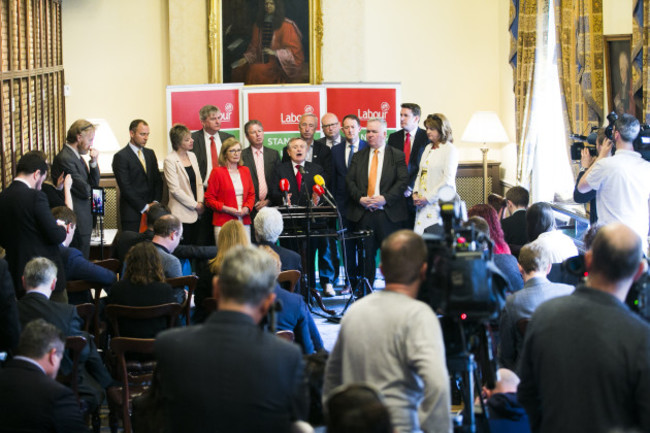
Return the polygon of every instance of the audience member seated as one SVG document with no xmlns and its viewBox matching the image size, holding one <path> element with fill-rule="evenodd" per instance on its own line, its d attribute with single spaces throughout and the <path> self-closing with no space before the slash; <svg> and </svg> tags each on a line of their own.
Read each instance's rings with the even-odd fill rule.
<svg viewBox="0 0 650 433">
<path fill-rule="evenodd" d="M 381 269 L 386 281 L 385 290 L 375 292 L 354 303 L 343 318 L 339 335 L 326 367 L 324 395 L 328 396 L 333 389 L 343 384 L 362 382 L 373 384 L 386 398 L 386 403 L 395 429 L 399 432 L 430 431 L 451 431 L 450 384 L 446 364 L 444 343 L 441 328 L 437 317 L 429 305 L 415 299 L 427 272 L 427 247 L 420 236 L 409 230 L 400 230 L 388 236 L 381 244 Z"/>
<path fill-rule="evenodd" d="M 491 389 L 484 388 L 484 392 L 487 399 L 486 403 L 489 417 L 489 427 L 491 433 L 530 433 L 529 420 L 523 407 L 519 404 L 516 394 L 518 385 L 520 381 L 517 375 L 511 370 L 504 368 L 500 368 L 497 372 L 498 379 L 495 383 L 495 387 Z"/>
<path fill-rule="evenodd" d="M 18 343 L 18 339 L 20 334 L 20 327 L 16 299 L 12 281 L 7 262 L 3 259 L 4 252 L 0 247 L 0 352 L 5 352 L 10 355 Z"/>
<path fill-rule="evenodd" d="M 369 385 L 361 383 L 354 383 L 347 385 L 343 385 L 333 390 L 326 401 L 327 417 L 327 433 L 394 433 L 389 412 L 380 393 L 374 388 Z"/>
<path fill-rule="evenodd" d="M 551 255 L 551 263 L 560 263 L 570 257 L 578 255 L 577 247 L 571 238 L 560 231 L 556 229 L 555 219 L 552 207 L 547 203 L 543 202 L 539 202 L 532 205 L 526 212 L 527 230 L 528 241 L 544 245 Z"/>
<path fill-rule="evenodd" d="M 108 372 L 99 355 L 93 340 L 90 335 L 82 331 L 83 321 L 78 314 L 75 306 L 52 301 L 50 297 L 55 286 L 57 272 L 56 265 L 49 259 L 42 257 L 38 257 L 29 261 L 25 267 L 23 278 L 25 288 L 27 292 L 25 296 L 18 301 L 19 318 L 22 326 L 36 319 L 42 319 L 54 325 L 63 332 L 65 336 L 83 336 L 89 342 L 81 353 L 79 369 L 78 392 L 82 400 L 88 402 L 91 412 L 104 400 L 104 390 L 113 384 L 113 380 Z M 72 359 L 66 354 L 61 365 L 62 374 L 70 374 L 72 367 Z"/>
<path fill-rule="evenodd" d="M 632 284 L 646 269 L 641 240 L 636 232 L 621 223 L 614 223 L 605 226 L 598 232 L 590 250 L 585 253 L 585 261 L 588 274 L 586 284 L 577 288 L 572 295 L 549 300 L 536 310 L 528 326 L 521 362 L 518 398 L 526 410 L 533 432 L 574 432 L 609 433 L 615 430 L 650 432 L 650 324 L 626 306 L 624 301 Z"/>
<path fill-rule="evenodd" d="M 204 324 L 165 331 L 157 337 L 154 348 L 160 380 L 160 390 L 164 404 L 164 424 L 169 432 L 202 433 L 210 431 L 237 432 L 289 432 L 292 423 L 305 418 L 308 404 L 302 354 L 298 347 L 260 329 L 259 324 L 275 300 L 273 291 L 277 276 L 277 265 L 267 253 L 250 246 L 239 246 L 230 250 L 223 259 L 216 288 L 219 299 L 219 310 L 210 316 Z"/>
<path fill-rule="evenodd" d="M 41 191 L 46 194 L 50 208 L 54 208 L 60 206 L 66 206 L 73 210 L 73 205 L 71 191 L 73 180 L 71 175 L 62 172 L 57 179 L 56 185 L 54 185 L 51 173 L 46 181 L 44 181 L 41 187 Z"/>
<path fill-rule="evenodd" d="M 156 248 L 160 257 L 165 277 L 168 278 L 175 278 L 183 276 L 182 267 L 179 259 L 172 254 L 179 245 L 181 239 L 183 234 L 183 228 L 180 220 L 171 214 L 160 217 L 154 224 L 154 235 L 152 242 Z"/>
<path fill-rule="evenodd" d="M 524 246 L 520 252 L 519 261 L 519 268 L 524 281 L 524 286 L 522 290 L 507 297 L 506 304 L 501 314 L 500 331 L 500 344 L 499 357 L 500 365 L 513 371 L 517 371 L 517 363 L 522 351 L 524 338 L 518 328 L 517 323 L 523 319 L 530 319 L 536 308 L 545 301 L 556 297 L 568 295 L 573 292 L 574 287 L 569 285 L 550 282 L 546 277 L 551 268 L 550 253 L 544 244 L 532 243 Z"/>
<path fill-rule="evenodd" d="M 468 217 L 478 216 L 484 219 L 488 225 L 489 229 L 489 236 L 494 245 L 493 252 L 495 254 L 511 254 L 510 248 L 504 239 L 504 234 L 499 221 L 497 213 L 494 208 L 486 204 L 478 204 L 468 209 Z"/>
<path fill-rule="evenodd" d="M 568 284 L 576 286 L 581 283 L 582 283 L 585 276 L 583 271 L 580 275 L 576 275 L 576 272 L 569 272 L 568 268 L 569 264 L 565 262 L 561 263 L 554 263 L 547 277 L 550 281 L 560 283 Z M 591 248 L 591 245 L 597 233 L 604 225 L 600 223 L 593 223 L 583 236 L 583 248 L 585 251 Z M 571 261 L 571 266 L 575 265 L 574 259 L 579 259 L 578 255 L 567 259 L 567 260 Z M 582 263 L 584 263 L 584 259 L 582 259 Z"/>
<path fill-rule="evenodd" d="M 267 245 L 278 254 L 282 263 L 282 271 L 289 270 L 298 270 L 302 273 L 302 261 L 300 255 L 296 252 L 287 248 L 277 245 L 277 241 L 284 228 L 283 219 L 281 214 L 276 208 L 268 207 L 263 207 L 258 213 L 255 219 L 254 226 L 256 242 L 260 245 Z"/>
<path fill-rule="evenodd" d="M 168 208 L 161 204 L 155 203 L 148 208 L 147 215 L 147 230 L 142 233 L 131 231 L 121 231 L 116 238 L 113 245 L 113 257 L 124 263 L 126 255 L 131 247 L 136 244 L 143 241 L 151 241 L 155 235 L 153 229 L 156 221 L 162 216 L 171 214 Z M 187 259 L 206 260 L 216 256 L 216 246 L 178 245 L 173 254 L 180 259 Z"/>
<path fill-rule="evenodd" d="M 107 305 L 114 304 L 138 307 L 149 306 L 178 302 L 183 303 L 185 292 L 181 289 L 174 290 L 169 284 L 165 283 L 165 278 L 159 254 L 151 242 L 141 242 L 132 247 L 127 256 L 127 264 L 125 273 L 123 278 L 112 286 L 106 301 Z M 120 336 L 139 338 L 153 338 L 162 330 L 167 329 L 167 322 L 165 318 L 157 318 L 146 321 L 126 319 L 118 320 Z"/>
<path fill-rule="evenodd" d="M 58 328 L 42 319 L 29 322 L 24 328 L 16 352 L 16 357 L 0 370 L 0 418 L 2 422 L 0 429 L 5 432 L 49 432 L 88 433 L 88 429 L 83 420 L 82 413 L 73 391 L 55 380 L 64 354 L 65 336 Z"/>
<path fill-rule="evenodd" d="M 54 218 L 65 223 L 66 233 L 66 238 L 59 247 L 63 263 L 67 281 L 80 280 L 90 281 L 100 283 L 102 287 L 107 287 L 113 284 L 117 278 L 115 273 L 110 270 L 95 264 L 85 258 L 80 250 L 69 246 L 76 230 L 76 215 L 70 208 L 63 206 L 58 206 L 51 210 Z M 87 292 L 68 293 L 68 302 L 75 305 L 83 303 L 93 303 L 91 294 Z"/>
<path fill-rule="evenodd" d="M 517 260 L 514 256 L 508 253 L 504 253 L 502 254 L 494 254 L 492 256 L 494 263 L 497 267 L 505 276 L 509 287 L 507 292 L 515 292 L 520 290 L 525 285 L 518 267 Z M 492 233 L 491 228 L 486 220 L 479 216 L 473 216 L 468 218 L 467 225 L 472 224 L 474 225 L 475 229 L 482 233 L 492 240 L 491 233 Z M 496 212 L 491 208 L 490 208 L 491 212 Z"/>
<path fill-rule="evenodd" d="M 323 342 L 309 310 L 302 296 L 298 294 L 290 292 L 282 288 L 276 283 L 275 289 L 276 299 L 281 302 L 282 306 L 281 310 L 276 313 L 276 331 L 288 330 L 293 332 L 295 336 L 295 342 L 299 344 L 305 354 L 311 354 L 323 348 Z M 260 246 L 260 248 L 270 254 L 278 263 L 278 272 L 280 272 L 281 265 L 280 256 L 267 245 Z"/>
<path fill-rule="evenodd" d="M 197 323 L 202 323 L 207 317 L 207 313 L 203 307 L 203 303 L 206 298 L 213 296 L 213 280 L 219 273 L 223 259 L 227 252 L 232 248 L 239 245 L 250 245 L 249 236 L 242 223 L 237 220 L 232 220 L 225 223 L 219 231 L 217 238 L 217 253 L 215 257 L 208 262 L 207 266 L 200 267 L 197 273 L 199 278 L 195 292 L 195 301 L 196 307 L 193 320 Z"/>
<path fill-rule="evenodd" d="M 501 220 L 501 225 L 503 229 L 504 238 L 510 247 L 513 254 L 517 256 L 522 246 L 528 242 L 528 238 L 526 226 L 526 212 L 529 202 L 529 191 L 520 186 L 516 186 L 509 189 L 506 194 L 506 208 L 510 216 Z"/>
</svg>

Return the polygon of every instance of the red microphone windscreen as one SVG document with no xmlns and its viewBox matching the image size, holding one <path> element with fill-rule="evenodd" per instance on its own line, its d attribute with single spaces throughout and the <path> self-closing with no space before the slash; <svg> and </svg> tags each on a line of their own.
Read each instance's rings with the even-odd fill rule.
<svg viewBox="0 0 650 433">
<path fill-rule="evenodd" d="M 319 196 L 325 193 L 324 189 L 321 185 L 315 184 L 313 187 L 313 192 L 315 192 Z"/>
<path fill-rule="evenodd" d="M 286 192 L 290 190 L 290 185 L 288 179 L 284 178 L 282 178 L 279 183 L 279 187 L 282 192 Z"/>
</svg>

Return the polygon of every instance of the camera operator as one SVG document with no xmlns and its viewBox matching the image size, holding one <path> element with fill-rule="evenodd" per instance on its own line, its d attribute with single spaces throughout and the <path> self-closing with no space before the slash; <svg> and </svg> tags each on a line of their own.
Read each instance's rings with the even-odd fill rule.
<svg viewBox="0 0 650 433">
<path fill-rule="evenodd" d="M 577 203 L 589 203 L 589 215 L 590 223 L 594 224 L 598 218 L 596 200 L 596 190 L 591 190 L 586 193 L 581 193 L 578 188 L 580 181 L 586 172 L 596 161 L 605 141 L 609 141 L 606 137 L 605 132 L 605 128 L 599 128 L 597 131 L 597 135 L 595 147 L 597 155 L 596 156 L 592 156 L 589 149 L 586 146 L 582 149 L 580 163 L 581 168 L 576 180 L 576 183 L 573 195 L 574 201 Z M 611 148 L 607 155 L 607 156 L 611 156 Z"/>
<path fill-rule="evenodd" d="M 611 140 L 604 141 L 596 160 L 586 171 L 578 183 L 577 190 L 583 194 L 596 190 L 597 210 L 599 221 L 605 224 L 620 221 L 631 227 L 642 238 L 644 251 L 647 251 L 648 244 L 647 240 L 649 223 L 648 199 L 650 198 L 650 163 L 642 159 L 641 154 L 635 151 L 633 143 L 640 131 L 640 125 L 637 119 L 628 114 L 623 114 L 616 120 L 612 132 L 612 137 L 616 146 L 616 152 L 613 156 L 609 156 L 613 144 Z"/>
</svg>

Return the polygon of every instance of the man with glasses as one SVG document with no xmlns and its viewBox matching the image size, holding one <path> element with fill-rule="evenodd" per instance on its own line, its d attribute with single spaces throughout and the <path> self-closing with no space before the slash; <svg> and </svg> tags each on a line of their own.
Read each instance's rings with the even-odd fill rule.
<svg viewBox="0 0 650 433">
<path fill-rule="evenodd" d="M 321 143 L 325 145 L 330 149 L 342 142 L 342 138 L 340 134 L 341 125 L 336 115 L 328 112 L 323 115 L 321 119 L 321 125 L 322 131 L 324 136 L 316 141 Z"/>
</svg>

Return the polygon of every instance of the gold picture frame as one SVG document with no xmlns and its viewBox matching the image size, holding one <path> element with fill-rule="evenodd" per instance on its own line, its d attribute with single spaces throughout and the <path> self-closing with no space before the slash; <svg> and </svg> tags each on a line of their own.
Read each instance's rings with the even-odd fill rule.
<svg viewBox="0 0 650 433">
<path fill-rule="evenodd" d="M 224 12 L 223 5 L 241 5 L 251 3 L 251 0 L 209 0 L 208 35 L 209 63 L 209 79 L 211 83 L 234 82 L 225 77 L 228 73 L 224 73 L 224 68 L 231 65 L 224 65 L 224 50 L 222 46 L 224 42 L 224 27 L 222 23 Z M 308 32 L 303 32 L 308 34 L 306 63 L 308 64 L 308 74 L 303 72 L 303 76 L 308 76 L 310 81 L 300 81 L 295 84 L 319 84 L 323 82 L 322 71 L 322 59 L 323 25 L 321 0 L 291 0 L 295 3 L 306 3 L 308 7 L 307 11 L 308 17 L 304 17 L 309 27 Z M 228 26 L 225 30 L 230 31 L 233 26 Z"/>
</svg>

